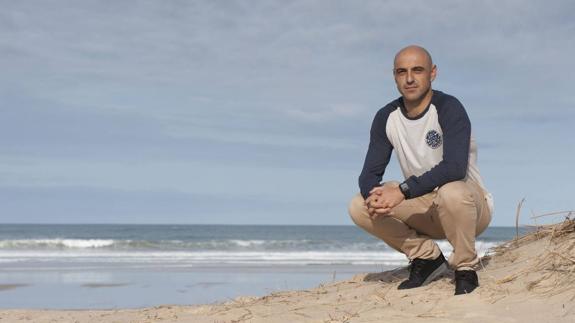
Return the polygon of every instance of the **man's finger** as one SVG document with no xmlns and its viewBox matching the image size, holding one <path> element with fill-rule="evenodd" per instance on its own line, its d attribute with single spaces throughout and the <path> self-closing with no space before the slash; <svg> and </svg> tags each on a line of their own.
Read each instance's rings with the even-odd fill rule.
<svg viewBox="0 0 575 323">
<path fill-rule="evenodd" d="M 381 196 L 382 195 L 378 194 L 377 190 L 376 192 L 370 193 L 368 197 L 366 198 L 369 199 L 380 198 Z"/>
<path fill-rule="evenodd" d="M 366 205 L 370 205 L 369 204 L 374 198 L 374 196 L 373 198 L 371 194 L 365 201 Z"/>
<path fill-rule="evenodd" d="M 370 202 L 367 206 L 368 208 L 377 209 L 386 208 L 391 207 L 387 204 L 383 203 L 379 201 L 372 201 L 374 202 Z"/>
<path fill-rule="evenodd" d="M 379 191 L 383 189 L 383 186 L 376 186 L 372 188 L 370 192 Z"/>
<path fill-rule="evenodd" d="M 368 204 L 370 207 L 377 206 L 381 204 L 379 200 L 377 199 L 371 199 L 368 203 Z"/>
<path fill-rule="evenodd" d="M 391 210 L 391 208 L 387 207 L 383 207 L 385 208 L 378 208 L 374 210 L 375 213 L 379 215 L 389 215 Z"/>
<path fill-rule="evenodd" d="M 369 193 L 370 194 L 376 194 L 381 195 L 381 193 L 382 187 L 375 187 L 377 188 L 373 188 Z"/>
</svg>

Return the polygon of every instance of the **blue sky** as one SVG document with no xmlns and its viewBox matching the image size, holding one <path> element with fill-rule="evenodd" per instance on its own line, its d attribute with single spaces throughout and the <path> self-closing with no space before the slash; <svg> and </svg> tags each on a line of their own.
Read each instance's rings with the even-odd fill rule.
<svg viewBox="0 0 575 323">
<path fill-rule="evenodd" d="M 433 87 L 458 97 L 466 107 L 479 148 L 479 165 L 487 187 L 495 195 L 496 211 L 492 225 L 514 225 L 516 204 L 526 197 L 521 223 L 532 224 L 530 214 L 575 209 L 574 153 L 575 97 L 572 90 L 575 50 L 575 4 L 570 1 L 359 1 L 0 1 L 0 222 L 19 223 L 207 223 L 230 224 L 352 224 L 346 212 L 348 200 L 358 191 L 357 180 L 364 159 L 372 117 L 379 108 L 398 96 L 391 73 L 393 55 L 408 44 L 419 44 L 429 49 L 439 70 Z M 394 156 L 384 180 L 402 178 Z"/>
</svg>

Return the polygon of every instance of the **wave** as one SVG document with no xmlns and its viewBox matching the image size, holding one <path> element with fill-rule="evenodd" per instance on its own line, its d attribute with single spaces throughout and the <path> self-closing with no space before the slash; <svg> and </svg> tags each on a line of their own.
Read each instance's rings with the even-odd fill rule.
<svg viewBox="0 0 575 323">
<path fill-rule="evenodd" d="M 122 264 L 135 264 L 139 266 L 175 266 L 173 267 L 212 265 L 252 265 L 256 266 L 269 265 L 381 265 L 399 266 L 407 263 L 406 257 L 401 253 L 391 250 L 368 251 L 348 250 L 274 251 L 232 251 L 228 250 L 210 251 L 206 250 L 198 251 L 181 251 L 112 250 L 93 247 L 89 249 L 77 247 L 59 250 L 0 250 L 0 258 L 2 263 L 40 262 L 47 263 L 99 263 Z M 478 241 L 476 247 L 480 256 L 482 256 L 498 243 Z M 447 257 L 452 253 L 452 247 L 446 241 L 440 241 L 439 246 Z M 85 243 L 73 243 L 74 246 L 85 246 Z M 91 245 L 101 245 L 96 242 Z"/>
<path fill-rule="evenodd" d="M 343 251 L 351 253 L 360 252 L 370 252 L 393 251 L 383 242 L 350 242 L 338 240 L 248 240 L 235 239 L 219 240 L 186 241 L 178 240 L 140 240 L 106 239 L 69 239 L 58 238 L 54 239 L 26 239 L 0 240 L 0 251 L 7 250 L 34 250 L 39 251 L 88 249 L 93 250 L 124 251 L 192 251 L 196 252 L 211 251 L 234 252 L 248 252 L 252 251 L 267 252 L 300 252 L 317 251 L 336 252 Z M 480 240 L 475 243 L 478 251 L 487 249 L 500 243 Z M 451 246 L 446 240 L 438 241 L 439 247 L 443 250 L 451 252 Z"/>
<path fill-rule="evenodd" d="M 70 248 L 74 249 L 83 248 L 102 248 L 111 246 L 115 244 L 115 240 L 93 239 L 17 239 L 15 240 L 0 240 L 0 249 L 34 249 L 57 248 Z"/>
<path fill-rule="evenodd" d="M 360 242 L 346 243 L 341 241 L 301 240 L 244 240 L 238 239 L 216 240 L 187 241 L 177 240 L 143 240 L 101 239 L 67 239 L 58 238 L 54 239 L 28 239 L 0 240 L 0 250 L 51 250 L 72 249 L 149 250 L 193 250 L 197 251 L 206 250 L 228 250 L 232 251 L 253 250 L 279 250 L 283 251 L 296 250 L 324 250 L 345 248 L 355 250 L 380 250 L 387 247 L 383 242 L 373 243 L 364 243 Z"/>
</svg>

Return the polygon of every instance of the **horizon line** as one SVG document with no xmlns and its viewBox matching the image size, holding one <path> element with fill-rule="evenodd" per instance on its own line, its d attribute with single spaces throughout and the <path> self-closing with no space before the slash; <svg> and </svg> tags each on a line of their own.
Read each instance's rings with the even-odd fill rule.
<svg viewBox="0 0 575 323">
<path fill-rule="evenodd" d="M 232 223 L 228 224 L 216 223 L 48 223 L 44 222 L 34 223 L 30 223 L 2 222 L 0 225 L 69 225 L 132 225 L 151 226 L 155 225 L 162 226 L 170 226 L 174 225 L 191 226 L 327 226 L 331 227 L 338 226 L 342 226 L 357 227 L 353 224 L 267 224 L 263 223 L 253 224 L 247 223 L 249 224 Z M 488 226 L 488 228 L 514 228 L 517 226 L 505 226 L 500 225 L 496 226 Z M 519 225 L 520 228 L 529 227 L 534 227 L 531 225 Z"/>
</svg>

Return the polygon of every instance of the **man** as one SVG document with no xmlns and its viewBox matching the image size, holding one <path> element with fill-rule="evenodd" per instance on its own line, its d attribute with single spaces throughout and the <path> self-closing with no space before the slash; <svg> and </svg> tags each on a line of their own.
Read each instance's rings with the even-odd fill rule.
<svg viewBox="0 0 575 323">
<path fill-rule="evenodd" d="M 479 261 L 475 247 L 475 237 L 486 229 L 491 219 L 493 205 L 491 196 L 485 189 L 476 164 L 477 147 L 471 133 L 470 121 L 462 104 L 454 97 L 431 88 L 431 84 L 438 72 L 428 51 L 418 46 L 408 46 L 395 55 L 393 75 L 401 96 L 378 111 L 374 118 L 370 133 L 370 142 L 362 172 L 359 178 L 360 193 L 353 198 L 349 206 L 350 216 L 357 225 L 407 256 L 411 260 L 409 278 L 398 285 L 399 289 L 415 288 L 427 284 L 447 270 L 447 263 L 441 251 L 432 239 L 447 239 L 455 249 L 449 258 L 449 264 L 455 271 L 455 295 L 470 293 L 479 285 L 475 269 Z M 380 183 L 393 149 L 395 151 L 405 179 L 402 183 L 394 182 Z"/>
</svg>

